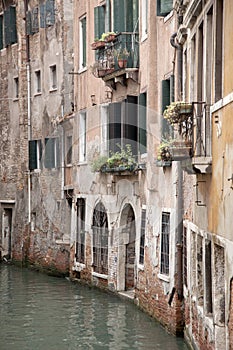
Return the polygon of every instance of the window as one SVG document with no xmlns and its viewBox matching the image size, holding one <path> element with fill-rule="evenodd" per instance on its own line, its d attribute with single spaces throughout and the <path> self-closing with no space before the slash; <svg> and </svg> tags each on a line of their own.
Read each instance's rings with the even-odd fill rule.
<svg viewBox="0 0 233 350">
<path fill-rule="evenodd" d="M 214 279 L 215 277 L 214 286 L 214 294 L 213 292 L 215 299 L 214 306 L 215 316 L 215 320 L 216 324 L 226 325 L 225 324 L 225 311 L 226 307 L 225 292 L 225 253 L 224 248 L 216 244 L 214 246 Z"/>
<path fill-rule="evenodd" d="M 216 22 L 215 43 L 215 102 L 222 98 L 222 73 L 223 51 L 223 0 L 217 0 L 216 3 Z"/>
<path fill-rule="evenodd" d="M 198 304 L 202 306 L 203 306 L 204 300 L 204 294 L 203 275 L 203 249 L 202 245 L 203 243 L 203 239 L 202 237 L 198 235 L 197 238 L 197 254 L 196 258 L 197 270 L 197 290 Z"/>
<path fill-rule="evenodd" d="M 57 88 L 57 74 L 56 65 L 52 65 L 51 67 L 50 65 L 50 78 L 51 86 L 51 90 L 53 90 Z"/>
<path fill-rule="evenodd" d="M 117 32 L 138 32 L 138 0 L 114 0 L 113 5 L 113 11 L 114 31 Z"/>
<path fill-rule="evenodd" d="M 168 275 L 169 273 L 169 248 L 170 228 L 170 213 L 164 212 L 162 214 L 162 222 L 161 239 L 161 243 L 160 262 L 160 273 L 163 274 Z"/>
<path fill-rule="evenodd" d="M 35 92 L 36 94 L 41 92 L 41 72 L 42 71 L 38 70 L 36 71 L 35 72 Z"/>
<path fill-rule="evenodd" d="M 58 138 L 46 138 L 45 141 L 45 149 L 44 162 L 45 168 L 57 168 L 59 165 L 59 142 Z"/>
<path fill-rule="evenodd" d="M 17 99 L 19 98 L 19 81 L 18 77 L 15 77 L 14 80 L 14 98 Z"/>
<path fill-rule="evenodd" d="M 41 140 L 30 140 L 29 143 L 29 170 L 40 169 L 41 167 L 42 148 L 42 145 Z"/>
<path fill-rule="evenodd" d="M 109 105 L 109 124 L 108 128 L 109 146 L 109 150 L 113 152 L 119 151 L 118 145 L 121 145 L 123 148 L 126 144 L 130 144 L 134 155 L 138 155 L 138 152 L 142 153 L 146 153 L 146 94 L 142 94 L 139 96 L 127 96 L 127 99 L 121 102 L 113 103 Z"/>
<path fill-rule="evenodd" d="M 140 247 L 139 262 L 140 264 L 144 264 L 144 253 L 145 239 L 145 235 L 146 219 L 146 210 L 144 209 L 142 209 L 141 216 L 141 225 L 140 242 Z"/>
<path fill-rule="evenodd" d="M 86 66 L 86 17 L 85 17 L 80 20 L 80 45 L 79 50 L 80 54 L 79 59 L 79 64 L 80 70 L 84 69 Z"/>
<path fill-rule="evenodd" d="M 5 47 L 6 47 L 15 43 L 17 43 L 17 37 L 16 18 L 16 8 L 13 6 L 9 6 L 4 12 L 3 18 L 4 22 L 4 41 Z"/>
<path fill-rule="evenodd" d="M 170 105 L 170 103 L 174 101 L 174 75 L 171 75 L 169 79 L 163 80 L 162 81 L 162 105 L 161 112 L 162 116 L 161 127 L 161 134 L 164 139 L 169 139 L 169 136 L 171 136 L 173 131 L 171 126 L 165 118 L 163 118 L 163 113 L 166 108 L 166 107 Z"/>
<path fill-rule="evenodd" d="M 85 199 L 83 198 L 78 198 L 76 203 L 77 209 L 77 223 L 76 242 L 76 260 L 81 263 L 85 263 Z"/>
<path fill-rule="evenodd" d="M 93 217 L 93 264 L 94 272 L 104 274 L 108 274 L 108 223 L 107 214 L 105 208 L 101 202 L 97 204 L 94 210 Z"/>
<path fill-rule="evenodd" d="M 68 135 L 66 138 L 66 165 L 68 165 L 72 164 L 72 135 Z"/>
<path fill-rule="evenodd" d="M 142 21 L 142 25 L 141 32 L 142 30 L 141 37 L 143 41 L 147 36 L 148 32 L 148 0 L 142 0 L 142 8 L 141 6 L 142 13 L 141 17 Z"/>
<path fill-rule="evenodd" d="M 86 112 L 81 112 L 79 116 L 80 116 L 79 123 L 79 161 L 82 162 L 86 160 Z"/>
<path fill-rule="evenodd" d="M 157 0 L 157 16 L 161 16 L 165 17 L 167 15 L 172 11 L 173 7 L 173 0 Z"/>
</svg>

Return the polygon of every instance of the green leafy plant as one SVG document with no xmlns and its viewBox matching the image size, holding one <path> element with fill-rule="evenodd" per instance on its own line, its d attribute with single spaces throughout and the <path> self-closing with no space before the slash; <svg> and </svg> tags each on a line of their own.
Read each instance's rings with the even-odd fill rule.
<svg viewBox="0 0 233 350">
<path fill-rule="evenodd" d="M 118 171 L 123 171 L 127 170 L 131 171 L 135 169 L 137 164 L 136 161 L 135 157 L 133 156 L 132 149 L 130 144 L 125 145 L 125 148 L 120 146 L 119 144 L 116 145 L 119 147 L 119 151 L 115 152 L 110 152 L 110 157 L 102 156 L 100 156 L 94 159 L 92 163 L 92 171 L 94 172 L 99 171 L 101 172 L 108 171 L 110 172 L 115 170 Z"/>
<path fill-rule="evenodd" d="M 130 54 L 126 48 L 118 47 L 120 48 L 115 49 L 114 51 L 114 55 L 117 59 L 118 60 L 122 59 L 126 59 L 128 58 Z"/>
<path fill-rule="evenodd" d="M 171 146 L 171 142 L 170 142 L 166 140 L 162 140 L 157 150 L 157 160 L 162 161 L 160 160 L 167 161 L 171 161 L 172 159 Z"/>
</svg>

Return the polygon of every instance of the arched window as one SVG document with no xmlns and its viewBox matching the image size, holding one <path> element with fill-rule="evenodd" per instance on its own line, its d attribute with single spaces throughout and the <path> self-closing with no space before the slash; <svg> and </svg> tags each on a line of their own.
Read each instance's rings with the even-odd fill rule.
<svg viewBox="0 0 233 350">
<path fill-rule="evenodd" d="M 94 271 L 98 273 L 104 274 L 108 274 L 108 225 L 107 214 L 105 208 L 101 202 L 96 205 L 94 210 L 93 217 L 93 263 Z"/>
</svg>

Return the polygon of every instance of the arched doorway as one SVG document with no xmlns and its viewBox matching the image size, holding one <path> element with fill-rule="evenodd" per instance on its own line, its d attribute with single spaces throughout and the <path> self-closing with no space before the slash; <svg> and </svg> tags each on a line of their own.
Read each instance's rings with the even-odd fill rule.
<svg viewBox="0 0 233 350">
<path fill-rule="evenodd" d="M 123 209 L 121 215 L 120 223 L 119 240 L 119 267 L 118 271 L 119 275 L 118 281 L 119 281 L 118 285 L 120 290 L 129 290 L 135 288 L 135 244 L 136 236 L 135 217 L 133 209 L 130 204 L 126 204 Z"/>
<path fill-rule="evenodd" d="M 96 206 L 93 213 L 93 267 L 95 272 L 103 274 L 108 274 L 108 222 L 106 210 L 103 204 L 100 201 Z"/>
</svg>

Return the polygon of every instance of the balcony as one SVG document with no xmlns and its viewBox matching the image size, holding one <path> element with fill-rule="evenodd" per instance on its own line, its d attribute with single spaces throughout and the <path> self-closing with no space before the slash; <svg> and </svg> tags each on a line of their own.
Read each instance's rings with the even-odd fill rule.
<svg viewBox="0 0 233 350">
<path fill-rule="evenodd" d="M 122 32 L 118 34 L 111 37 L 111 39 L 103 40 L 92 44 L 93 48 L 96 52 L 96 60 L 92 67 L 92 71 L 93 75 L 97 78 L 101 78 L 105 81 L 106 85 L 108 85 L 115 90 L 117 81 L 123 85 L 126 85 L 128 79 L 132 79 L 136 82 L 138 82 L 139 54 L 139 36 L 137 33 L 127 32 Z"/>
<path fill-rule="evenodd" d="M 210 173 L 212 169 L 211 168 L 212 161 L 211 152 L 211 137 L 210 108 L 206 103 L 202 102 L 183 103 L 179 102 L 174 102 L 169 106 L 168 106 L 164 113 L 164 118 L 173 126 L 172 131 L 172 137 L 168 140 L 163 140 L 160 144 L 157 154 L 157 162 L 158 166 L 165 166 L 166 162 L 181 161 L 184 169 L 192 173 Z"/>
</svg>

